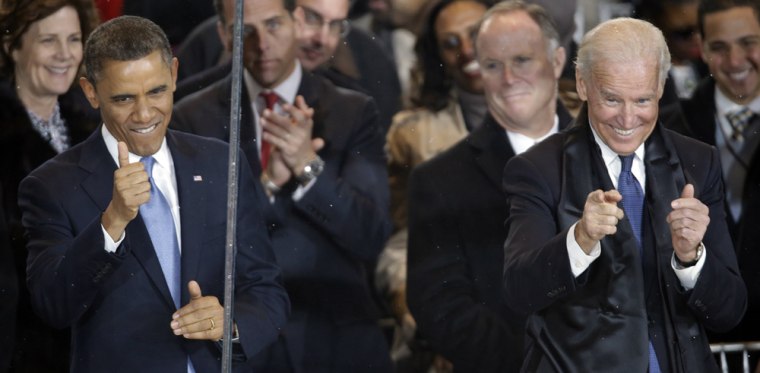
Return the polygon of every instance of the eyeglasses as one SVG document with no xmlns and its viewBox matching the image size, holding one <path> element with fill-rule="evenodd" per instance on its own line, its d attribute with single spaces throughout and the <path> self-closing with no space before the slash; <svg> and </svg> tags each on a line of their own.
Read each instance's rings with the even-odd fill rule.
<svg viewBox="0 0 760 373">
<path fill-rule="evenodd" d="M 334 20 L 327 22 L 322 15 L 313 9 L 305 6 L 298 6 L 302 13 L 304 25 L 312 31 L 321 31 L 325 25 L 327 26 L 330 34 L 336 36 L 345 37 L 350 30 L 350 24 L 346 19 Z"/>
</svg>

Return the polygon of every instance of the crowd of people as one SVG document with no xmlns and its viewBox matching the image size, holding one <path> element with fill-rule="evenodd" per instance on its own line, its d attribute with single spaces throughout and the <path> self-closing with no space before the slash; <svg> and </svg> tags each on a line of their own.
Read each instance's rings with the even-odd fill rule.
<svg viewBox="0 0 760 373">
<path fill-rule="evenodd" d="M 233 372 L 718 372 L 709 344 L 760 340 L 760 118 L 760 0 L 633 0 L 631 16 L 603 20 L 575 39 L 576 0 L 243 0 L 242 60 L 232 61 L 236 0 L 171 1 L 89 0 L 8 0 L 0 8 L 0 296 L 0 372 L 216 372 L 221 368 L 224 325 L 231 325 Z M 224 313 L 228 165 L 233 85 L 241 81 L 234 311 Z M 760 373 L 757 352 L 750 352 L 748 368 Z M 731 370 L 747 365 L 737 355 L 727 361 Z M 233 61 L 243 65 L 240 80 L 232 75 Z"/>
</svg>

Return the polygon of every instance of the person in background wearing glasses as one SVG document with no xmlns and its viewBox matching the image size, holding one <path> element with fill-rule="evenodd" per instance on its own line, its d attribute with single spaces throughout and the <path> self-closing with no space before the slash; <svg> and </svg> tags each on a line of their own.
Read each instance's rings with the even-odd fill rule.
<svg viewBox="0 0 760 373">
<path fill-rule="evenodd" d="M 378 106 L 379 122 L 384 135 L 387 131 L 392 117 L 401 107 L 400 92 L 401 88 L 393 61 L 378 41 L 374 40 L 366 31 L 359 29 L 351 29 L 347 18 L 350 6 L 349 0 L 296 0 L 296 7 L 293 14 L 295 18 L 298 44 L 297 55 L 304 69 L 321 74 L 338 86 L 359 91 L 373 97 Z"/>
<path fill-rule="evenodd" d="M 296 21 L 298 45 L 298 57 L 303 67 L 311 71 L 329 62 L 333 55 L 341 39 L 347 36 L 350 26 L 347 17 L 349 5 L 348 0 L 297 0 L 293 14 Z"/>
<path fill-rule="evenodd" d="M 291 299 L 292 311 L 288 324 L 283 328 L 280 341 L 255 359 L 252 369 L 263 372 L 390 372 L 391 368 L 387 343 L 377 323 L 378 314 L 367 276 L 390 232 L 388 183 L 383 150 L 384 141 L 377 120 L 377 110 L 371 98 L 358 92 L 337 88 L 329 81 L 304 69 L 297 58 L 295 3 L 288 0 L 245 0 L 243 13 L 246 35 L 243 48 L 244 78 L 241 114 L 241 144 L 253 172 L 267 191 L 270 203 L 269 229 L 277 262 L 282 268 L 285 287 Z M 232 76 L 228 76 L 181 101 L 176 107 L 174 118 L 178 129 L 224 140 L 229 140 L 230 95 Z M 231 30 L 234 13 L 233 0 L 216 1 L 221 30 Z M 226 46 L 232 45 L 231 34 L 227 32 Z"/>
</svg>

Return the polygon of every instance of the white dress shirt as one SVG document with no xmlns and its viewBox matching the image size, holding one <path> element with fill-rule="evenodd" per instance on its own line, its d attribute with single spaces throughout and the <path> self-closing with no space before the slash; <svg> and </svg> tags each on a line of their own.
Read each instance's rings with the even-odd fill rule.
<svg viewBox="0 0 760 373">
<path fill-rule="evenodd" d="M 507 136 L 511 146 L 517 156 L 527 150 L 534 145 L 542 141 L 552 135 L 558 132 L 559 128 L 559 118 L 555 113 L 554 123 L 551 129 L 545 134 L 538 138 L 533 138 L 517 132 L 506 130 Z"/>
<path fill-rule="evenodd" d="M 571 266 L 572 273 L 576 277 L 580 276 L 601 254 L 601 241 L 597 242 L 588 255 L 585 253 L 575 239 L 575 230 L 577 222 L 570 227 L 566 239 L 566 244 Z M 602 157 L 613 185 L 616 188 L 621 169 L 621 162 L 618 154 L 608 147 L 601 139 L 592 126 L 591 128 L 594 138 L 597 144 L 601 149 Z M 683 287 L 688 290 L 694 287 L 703 266 L 708 251 L 705 249 L 697 264 L 691 267 L 682 268 L 676 264 L 675 257 L 675 252 L 671 258 L 671 265 Z M 645 193 L 646 175 L 644 162 L 645 150 L 643 142 L 635 151 L 635 156 L 632 165 L 631 171 Z"/>
<path fill-rule="evenodd" d="M 716 114 L 715 141 L 715 145 L 719 149 L 722 169 L 725 182 L 726 200 L 728 204 L 730 213 L 736 222 L 740 219 L 742 210 L 742 200 L 744 187 L 747 171 L 743 166 L 739 165 L 734 155 L 727 145 L 726 135 L 730 136 L 733 132 L 733 128 L 726 117 L 727 113 L 733 113 L 740 110 L 745 106 L 740 105 L 733 102 L 727 97 L 716 86 L 715 93 Z M 760 96 L 749 103 L 746 107 L 756 114 L 760 113 Z M 736 152 L 741 152 L 743 144 L 731 143 Z"/>
<path fill-rule="evenodd" d="M 178 201 L 177 187 L 173 161 L 171 154 L 164 138 L 160 149 L 152 156 L 155 160 L 152 177 L 157 187 L 165 197 L 171 208 L 178 245 L 181 253 L 181 236 L 180 207 Z M 116 164 L 119 165 L 118 154 L 118 142 L 114 136 L 110 133 L 105 125 L 101 125 L 101 133 L 109 153 Z M 123 232 L 118 241 L 114 241 L 106 231 L 104 227 L 102 227 L 105 238 L 105 250 L 114 253 L 125 237 Z M 130 152 L 128 156 L 130 163 L 140 162 L 141 157 Z"/>
</svg>

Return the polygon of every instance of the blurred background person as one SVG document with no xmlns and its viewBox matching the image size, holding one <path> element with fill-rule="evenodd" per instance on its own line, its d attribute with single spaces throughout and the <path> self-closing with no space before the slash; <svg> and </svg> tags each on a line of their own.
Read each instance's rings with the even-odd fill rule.
<svg viewBox="0 0 760 373">
<path fill-rule="evenodd" d="M 338 86 L 359 91 L 373 97 L 378 106 L 379 122 L 384 134 L 391 123 L 391 119 L 401 106 L 400 91 L 401 89 L 392 58 L 385 53 L 380 43 L 364 30 L 351 28 L 347 19 L 350 6 L 350 0 L 296 0 L 295 18 L 298 45 L 297 50 L 298 59 L 306 70 L 316 72 L 326 77 Z"/>
<path fill-rule="evenodd" d="M 417 36 L 421 30 L 426 4 L 431 3 L 427 0 L 368 0 L 365 7 L 366 13 L 352 21 L 353 26 L 372 33 L 378 39 L 394 62 L 401 87 L 402 108 L 408 108 L 412 106 L 411 95 L 413 91 L 411 72 L 416 63 L 416 56 L 414 52 L 414 47 Z"/>
<path fill-rule="evenodd" d="M 480 19 L 487 9 L 485 2 L 474 0 L 443 0 L 437 2 L 430 10 L 415 48 L 421 81 L 415 100 L 416 108 L 403 111 L 396 115 L 387 136 L 386 152 L 388 157 L 389 182 L 391 193 L 391 211 L 394 223 L 394 232 L 380 257 L 376 273 L 376 284 L 390 304 L 392 312 L 398 324 L 395 332 L 392 356 L 400 371 L 418 365 L 426 365 L 424 354 L 414 353 L 419 344 L 413 343 L 414 323 L 406 304 L 407 202 L 407 182 L 412 169 L 417 165 L 441 152 L 462 139 L 473 129 L 481 124 L 487 112 L 479 66 L 475 58 L 472 36 Z"/>
<path fill-rule="evenodd" d="M 558 44 L 560 37 L 547 11 L 540 6 L 519 1 L 506 1 L 491 7 L 482 18 L 475 41 L 477 60 L 481 68 L 484 93 L 487 100 L 488 113 L 480 126 L 449 149 L 416 167 L 409 178 L 407 301 L 421 336 L 430 343 L 431 348 L 452 362 L 455 372 L 518 372 L 523 357 L 524 318 L 511 311 L 501 295 L 502 272 L 504 263 L 503 246 L 506 236 L 504 225 L 507 215 L 506 199 L 501 183 L 506 161 L 566 127 L 573 119 L 558 100 L 558 81 L 566 60 L 565 49 Z"/>
<path fill-rule="evenodd" d="M 296 26 L 297 55 L 304 69 L 323 76 L 339 87 L 355 90 L 371 96 L 378 105 L 379 123 L 384 135 L 390 124 L 391 118 L 401 107 L 400 86 L 393 62 L 378 41 L 365 31 L 350 27 L 348 20 L 349 0 L 295 0 L 296 10 L 293 14 Z M 198 26 L 178 49 L 177 56 L 180 61 L 179 82 L 175 96 L 177 101 L 225 77 L 231 69 L 229 58 L 231 52 L 230 31 L 220 26 L 219 17 L 214 16 Z"/>
<path fill-rule="evenodd" d="M 671 68 L 665 89 L 664 98 L 672 100 L 675 94 L 679 99 L 687 99 L 691 97 L 700 80 L 709 74 L 707 67 L 701 59 L 700 45 L 701 40 L 697 25 L 697 16 L 698 0 L 643 0 L 638 5 L 635 11 L 637 17 L 651 22 L 663 32 L 671 55 Z"/>
<path fill-rule="evenodd" d="M 760 277 L 760 197 L 760 70 L 760 0 L 702 0 L 700 4 L 698 15 L 699 30 L 701 34 L 703 59 L 709 67 L 710 75 L 702 80 L 691 98 L 683 102 L 683 110 L 688 126 L 687 133 L 695 138 L 718 148 L 725 186 L 726 214 L 741 273 L 748 291 L 748 306 L 741 323 L 729 333 L 711 335 L 711 342 L 743 342 L 760 340 Z M 737 361 L 728 361 L 738 369 L 741 365 L 738 354 L 732 354 Z M 752 366 L 757 366 L 758 354 L 751 354 L 750 359 Z"/>
<path fill-rule="evenodd" d="M 68 371 L 68 353 L 69 339 L 67 331 L 56 331 L 42 323 L 31 310 L 25 284 L 26 252 L 20 213 L 17 202 L 17 189 L 21 179 L 43 162 L 86 138 L 98 123 L 98 116 L 88 105 L 78 85 L 71 85 L 78 76 L 84 41 L 98 21 L 97 12 L 91 0 L 20 0 L 3 2 L 0 29 L 4 30 L 0 63 L 0 179 L 2 185 L 2 205 L 11 242 L 21 295 L 17 315 L 16 343 L 13 366 L 16 371 L 63 372 Z"/>
<path fill-rule="evenodd" d="M 162 0 L 158 1 L 152 0 L 94 0 L 102 21 L 106 21 L 121 15 L 134 15 L 150 19 L 159 25 L 166 33 L 172 46 L 176 46 L 180 44 L 193 28 L 214 14 L 212 0 Z"/>
</svg>

